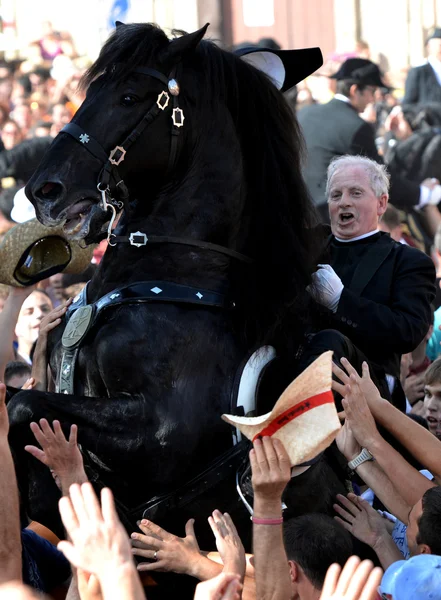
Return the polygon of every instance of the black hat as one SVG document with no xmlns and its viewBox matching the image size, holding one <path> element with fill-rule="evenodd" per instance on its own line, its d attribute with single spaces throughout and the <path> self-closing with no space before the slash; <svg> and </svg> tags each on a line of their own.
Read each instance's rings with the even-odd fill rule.
<svg viewBox="0 0 441 600">
<path fill-rule="evenodd" d="M 339 70 L 335 74 L 330 76 L 331 78 L 339 80 L 352 80 L 357 83 L 361 84 L 387 88 L 387 84 L 382 80 L 380 71 L 377 65 L 370 60 L 359 58 L 349 58 L 341 65 Z"/>
<path fill-rule="evenodd" d="M 278 50 L 270 48 L 256 47 L 249 46 L 244 48 L 237 49 L 234 53 L 250 64 L 268 75 L 272 80 L 275 86 L 283 93 L 316 71 L 323 63 L 323 57 L 319 47 L 293 50 Z"/>
<path fill-rule="evenodd" d="M 426 45 L 430 39 L 440 39 L 441 37 L 441 28 L 434 28 L 429 36 L 426 41 Z"/>
</svg>

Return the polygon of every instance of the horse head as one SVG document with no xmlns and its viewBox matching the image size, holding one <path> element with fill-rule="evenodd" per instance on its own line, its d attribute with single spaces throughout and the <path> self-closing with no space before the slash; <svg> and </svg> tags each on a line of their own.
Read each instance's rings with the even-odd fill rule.
<svg viewBox="0 0 441 600">
<path fill-rule="evenodd" d="M 208 25 L 196 32 L 182 36 L 171 42 L 159 28 L 151 25 L 119 25 L 102 50 L 99 58 L 82 80 L 82 86 L 87 88 L 86 99 L 70 123 L 57 137 L 42 163 L 26 187 L 26 194 L 35 207 L 38 218 L 46 225 L 55 225 L 65 220 L 65 232 L 73 238 L 93 241 L 111 216 L 100 203 L 104 189 L 115 198 L 119 198 L 121 181 L 131 189 L 138 180 L 147 196 L 158 188 L 169 168 L 173 142 L 187 116 L 178 105 L 179 85 L 174 77 L 178 65 L 197 45 L 204 35 Z M 130 147 L 129 156 L 123 162 Z"/>
</svg>

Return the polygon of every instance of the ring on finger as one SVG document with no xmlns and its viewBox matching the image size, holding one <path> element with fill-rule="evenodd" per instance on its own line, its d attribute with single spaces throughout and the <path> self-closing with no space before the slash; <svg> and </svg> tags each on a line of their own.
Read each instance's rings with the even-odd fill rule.
<svg viewBox="0 0 441 600">
<path fill-rule="evenodd" d="M 157 551 L 155 551 L 153 555 L 153 560 L 156 561 L 157 561 Z"/>
</svg>

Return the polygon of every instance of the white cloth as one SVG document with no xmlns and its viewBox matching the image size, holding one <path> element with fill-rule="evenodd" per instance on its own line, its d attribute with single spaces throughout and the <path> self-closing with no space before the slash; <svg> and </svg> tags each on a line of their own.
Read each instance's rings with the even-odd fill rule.
<svg viewBox="0 0 441 600">
<path fill-rule="evenodd" d="M 11 218 L 17 223 L 22 223 L 28 221 L 32 219 L 36 216 L 34 207 L 33 206 L 28 199 L 25 194 L 24 187 L 17 191 L 14 197 L 13 204 L 14 204 L 11 213 Z"/>
</svg>

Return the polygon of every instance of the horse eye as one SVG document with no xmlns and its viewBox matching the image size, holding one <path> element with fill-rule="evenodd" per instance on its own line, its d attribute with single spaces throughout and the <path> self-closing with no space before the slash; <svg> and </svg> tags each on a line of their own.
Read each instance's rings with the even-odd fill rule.
<svg viewBox="0 0 441 600">
<path fill-rule="evenodd" d="M 129 107 L 134 105 L 138 101 L 137 97 L 129 94 L 125 94 L 121 99 L 121 103 L 123 106 L 127 106 Z"/>
</svg>

